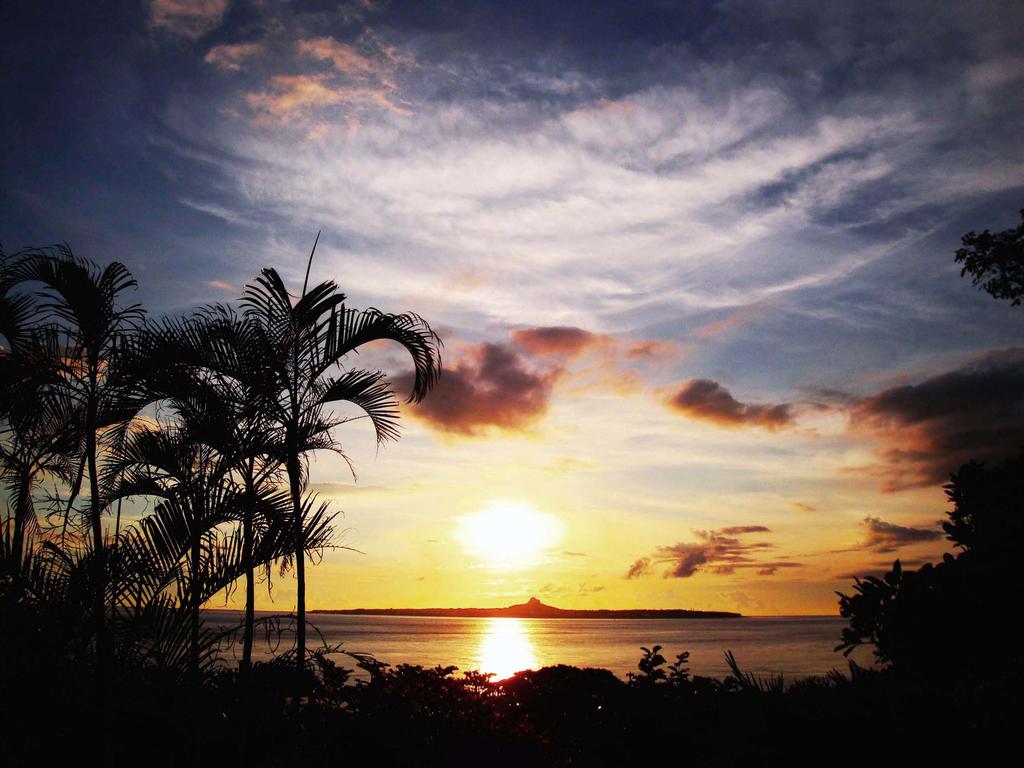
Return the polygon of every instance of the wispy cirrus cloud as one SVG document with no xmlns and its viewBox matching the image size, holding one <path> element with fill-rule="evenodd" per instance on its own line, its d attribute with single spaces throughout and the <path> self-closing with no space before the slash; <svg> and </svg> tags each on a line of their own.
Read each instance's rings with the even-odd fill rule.
<svg viewBox="0 0 1024 768">
<path fill-rule="evenodd" d="M 967 120 L 995 126 L 1007 102 L 990 96 L 1006 88 L 1005 78 L 956 74 L 907 92 L 906 80 L 921 79 L 885 46 L 819 46 L 820 39 L 848 40 L 844 9 L 811 15 L 818 34 L 788 43 L 761 41 L 756 19 L 783 17 L 784 3 L 769 8 L 723 5 L 715 18 L 736 27 L 701 59 L 684 45 L 667 50 L 611 71 L 575 52 L 546 50 L 525 60 L 499 43 L 488 48 L 418 29 L 405 30 L 391 18 L 378 34 L 347 15 L 342 26 L 319 28 L 299 15 L 273 18 L 292 45 L 259 86 L 240 84 L 241 110 L 262 118 L 252 129 L 222 124 L 203 134 L 226 150 L 225 170 L 247 205 L 301 228 L 338 221 L 339 237 L 357 245 L 344 264 L 365 267 L 369 252 L 387 252 L 396 272 L 416 253 L 416 270 L 403 279 L 423 294 L 471 266 L 490 280 L 459 295 L 462 311 L 502 325 L 536 324 L 538 314 L 555 311 L 550 323 L 646 335 L 644 325 L 674 323 L 676 341 L 688 335 L 710 343 L 756 318 L 764 301 L 781 312 L 800 294 L 825 291 L 929 233 L 914 216 L 948 207 L 953 201 L 1024 184 L 1024 164 L 1005 163 L 1006 153 L 951 150 L 934 157 L 933 146 L 961 146 Z M 894 9 L 888 24 L 908 31 L 907 44 L 932 55 L 918 32 L 919 12 Z M 870 89 L 854 81 L 825 85 L 834 71 L 876 72 Z M 976 111 L 949 110 L 970 88 Z M 859 17 L 864 35 L 885 37 L 887 30 Z M 856 324 L 860 306 L 839 312 L 842 322 Z M 295 144 L 294 128 L 318 141 Z M 930 24 L 946 23 L 948 12 L 938 8 Z"/>
<path fill-rule="evenodd" d="M 721 319 L 703 324 L 693 330 L 692 335 L 698 338 L 712 338 L 729 333 L 741 327 L 751 321 L 764 307 L 763 301 L 740 308 Z"/>
</svg>

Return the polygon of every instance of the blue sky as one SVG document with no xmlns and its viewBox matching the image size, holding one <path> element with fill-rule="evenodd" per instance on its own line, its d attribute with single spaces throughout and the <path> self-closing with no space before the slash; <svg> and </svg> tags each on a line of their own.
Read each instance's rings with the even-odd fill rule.
<svg viewBox="0 0 1024 768">
<path fill-rule="evenodd" d="M 98 261 L 121 260 L 139 277 L 139 296 L 155 314 L 231 298 L 262 265 L 274 265 L 297 285 L 314 235 L 323 230 L 312 277 L 336 279 L 356 304 L 420 311 L 447 342 L 447 384 L 407 419 L 406 441 L 377 455 L 364 434 L 350 437 L 360 490 L 327 458 L 314 465 L 314 480 L 337 491 L 362 555 L 330 559 L 322 603 L 429 602 L 442 590 L 456 601 L 494 602 L 550 587 L 548 603 L 690 604 L 768 612 L 826 611 L 838 578 L 892 558 L 880 536 L 910 561 L 940 552 L 942 541 L 905 531 L 932 530 L 944 507 L 937 481 L 968 455 L 998 455 L 1023 417 L 1022 312 L 970 288 L 951 259 L 964 231 L 1013 227 L 1024 204 L 1024 57 L 1019 53 L 1024 11 L 1014 2 L 407 3 L 156 0 L 138 3 L 12 3 L 1 13 L 0 241 L 8 251 L 61 240 Z M 433 555 L 438 543 L 457 548 L 457 520 L 499 498 L 529 504 L 564 521 L 564 552 L 523 573 L 488 571 L 485 563 Z M 626 579 L 631 564 L 647 558 L 652 574 Z M 402 372 L 401 359 L 381 351 L 373 360 Z M 752 537 L 763 536 L 772 547 L 742 548 Z"/>
</svg>

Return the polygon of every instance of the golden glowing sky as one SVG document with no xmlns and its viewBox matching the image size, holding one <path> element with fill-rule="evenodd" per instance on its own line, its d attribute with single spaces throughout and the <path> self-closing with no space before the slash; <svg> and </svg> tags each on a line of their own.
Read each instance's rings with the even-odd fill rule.
<svg viewBox="0 0 1024 768">
<path fill-rule="evenodd" d="M 967 230 L 1014 226 L 1024 197 L 1024 115 L 1020 1 L 993 0 L 965 13 L 958 2 L 907 2 L 507 3 L 146 1 L 97 10 L 89 3 L 70 4 L 61 25 L 24 3 L 3 53 L 14 63 L 0 83 L 7 135 L 19 144 L 0 158 L 0 240 L 8 247 L 64 241 L 97 262 L 121 259 L 139 279 L 138 298 L 157 316 L 236 297 L 261 266 L 275 266 L 297 292 L 314 235 L 322 230 L 311 280 L 336 279 L 354 306 L 419 312 L 440 332 L 446 344 L 443 382 L 422 405 L 403 411 L 403 439 L 378 451 L 363 421 L 338 432 L 359 479 L 334 455 L 313 458 L 312 489 L 344 511 L 342 543 L 308 574 L 311 607 L 501 606 L 530 598 L 565 607 L 686 607 L 758 614 L 836 613 L 835 591 L 901 557 L 910 567 L 944 552 L 942 481 L 963 459 L 999 456 L 1024 426 L 1024 311 L 994 301 L 961 280 L 951 255 Z M 394 348 L 374 348 L 352 362 L 388 370 L 404 392 L 409 365 Z M 292 581 L 285 577 L 259 607 L 290 610 Z"/>
</svg>

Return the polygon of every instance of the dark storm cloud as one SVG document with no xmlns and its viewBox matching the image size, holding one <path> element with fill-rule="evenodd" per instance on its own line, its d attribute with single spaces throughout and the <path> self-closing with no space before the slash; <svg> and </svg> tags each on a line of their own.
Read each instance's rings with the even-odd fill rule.
<svg viewBox="0 0 1024 768">
<path fill-rule="evenodd" d="M 858 402 L 852 410 L 851 429 L 883 442 L 879 452 L 884 462 L 862 470 L 880 476 L 887 491 L 941 483 L 965 461 L 995 459 L 1015 453 L 1024 440 L 1024 350 L 1012 349 L 992 353 L 960 369 L 934 376 L 919 383 L 890 388 Z"/>
<path fill-rule="evenodd" d="M 658 547 L 651 556 L 638 559 L 630 567 L 626 575 L 627 580 L 652 573 L 656 564 L 668 565 L 662 576 L 666 578 L 688 578 L 702 571 L 723 575 L 733 574 L 740 569 L 752 569 L 759 575 L 774 575 L 778 570 L 802 567 L 802 563 L 789 560 L 768 560 L 758 559 L 758 555 L 774 549 L 774 545 L 767 542 L 749 542 L 741 540 L 743 536 L 753 533 L 770 533 L 770 529 L 760 525 L 728 527 L 716 530 L 694 532 L 697 542 L 680 542 L 673 545 Z"/>
<path fill-rule="evenodd" d="M 888 553 L 893 552 L 904 546 L 926 542 L 936 541 L 943 538 L 943 533 L 939 527 L 927 528 L 902 526 L 869 516 L 864 518 L 863 524 L 866 532 L 866 537 L 863 547 L 881 553 Z"/>
<path fill-rule="evenodd" d="M 483 342 L 453 367 L 445 370 L 439 382 L 428 398 L 411 408 L 411 413 L 436 430 L 468 436 L 477 435 L 490 428 L 509 430 L 522 430 L 532 425 L 546 413 L 550 400 L 552 384 L 558 375 L 557 371 L 536 372 L 516 349 L 508 345 Z M 411 373 L 398 377 L 396 383 L 401 390 L 411 387 Z"/>
<path fill-rule="evenodd" d="M 719 425 L 732 427 L 745 426 L 756 426 L 773 430 L 790 425 L 793 420 L 792 406 L 788 404 L 775 404 L 771 405 L 744 403 L 736 400 L 728 390 L 716 381 L 705 379 L 692 379 L 682 383 L 676 392 L 668 399 L 668 405 L 675 410 L 690 417 L 710 421 Z"/>
<path fill-rule="evenodd" d="M 888 554 L 897 552 L 904 547 L 914 545 L 942 541 L 945 535 L 941 529 L 941 521 L 937 521 L 931 526 L 906 526 L 889 522 L 873 516 L 866 516 L 862 521 L 863 541 L 853 546 L 833 551 L 833 553 L 868 551 L 880 554 Z M 887 563 L 876 563 L 876 568 Z"/>
</svg>

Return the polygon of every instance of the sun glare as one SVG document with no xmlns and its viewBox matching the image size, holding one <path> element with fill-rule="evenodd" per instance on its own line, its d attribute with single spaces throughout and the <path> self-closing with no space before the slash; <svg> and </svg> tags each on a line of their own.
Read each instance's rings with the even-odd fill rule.
<svg viewBox="0 0 1024 768">
<path fill-rule="evenodd" d="M 463 516 L 459 522 L 457 537 L 468 554 L 492 567 L 513 569 L 527 567 L 539 563 L 547 549 L 558 544 L 563 535 L 563 526 L 560 520 L 552 515 L 541 511 L 528 502 L 496 501 L 476 512 Z"/>
<path fill-rule="evenodd" d="M 482 637 L 478 653 L 477 665 L 480 672 L 494 674 L 494 680 L 503 680 L 520 671 L 537 667 L 538 663 L 528 627 L 522 620 L 514 618 L 493 618 L 488 621 L 487 627 Z"/>
</svg>

